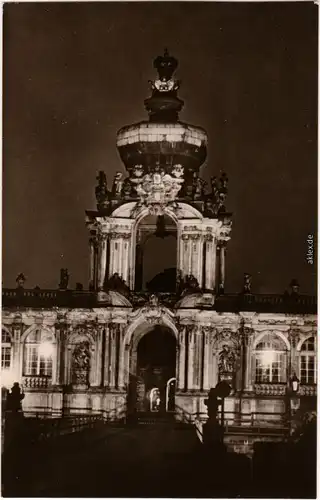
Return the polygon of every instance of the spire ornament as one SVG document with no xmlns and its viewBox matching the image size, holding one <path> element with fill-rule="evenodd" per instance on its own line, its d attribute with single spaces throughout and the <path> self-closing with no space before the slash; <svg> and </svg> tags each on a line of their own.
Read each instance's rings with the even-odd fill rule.
<svg viewBox="0 0 320 500">
<path fill-rule="evenodd" d="M 152 92 L 152 96 L 145 100 L 145 106 L 149 114 L 150 121 L 165 122 L 178 122 L 178 114 L 181 110 L 184 103 L 177 96 L 177 91 L 180 86 L 180 82 L 172 77 L 178 65 L 177 59 L 170 55 L 166 48 L 163 56 L 158 56 L 154 61 L 154 68 L 157 69 L 158 74 L 158 78 L 149 82 Z"/>
</svg>

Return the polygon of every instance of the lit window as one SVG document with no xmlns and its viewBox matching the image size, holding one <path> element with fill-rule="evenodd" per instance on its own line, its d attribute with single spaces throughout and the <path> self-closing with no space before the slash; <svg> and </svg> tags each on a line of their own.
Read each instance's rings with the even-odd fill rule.
<svg viewBox="0 0 320 500">
<path fill-rule="evenodd" d="M 28 335 L 25 341 L 24 347 L 23 374 L 27 376 L 46 376 L 50 377 L 52 374 L 52 351 L 53 341 L 52 336 L 48 332 L 41 330 L 35 330 Z"/>
<path fill-rule="evenodd" d="M 263 340 L 258 343 L 255 350 L 255 377 L 256 383 L 276 383 L 285 382 L 286 370 L 286 347 L 282 340 L 274 336 L 268 335 L 262 339 Z"/>
<path fill-rule="evenodd" d="M 11 352 L 12 348 L 11 343 L 11 337 L 9 333 L 4 330 L 2 330 L 1 351 L 1 367 L 2 369 L 6 369 L 10 368 L 11 364 Z"/>
<path fill-rule="evenodd" d="M 317 375 L 316 372 L 316 355 L 315 338 L 311 337 L 304 341 L 301 347 L 300 362 L 300 378 L 301 384 L 315 384 Z"/>
</svg>

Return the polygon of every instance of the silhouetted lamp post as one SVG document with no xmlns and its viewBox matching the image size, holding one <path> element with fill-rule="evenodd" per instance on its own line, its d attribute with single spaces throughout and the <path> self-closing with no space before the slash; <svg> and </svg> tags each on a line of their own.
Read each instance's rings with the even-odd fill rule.
<svg viewBox="0 0 320 500">
<path fill-rule="evenodd" d="M 224 428 L 224 404 L 225 398 L 229 396 L 231 391 L 231 388 L 229 384 L 225 381 L 220 381 L 216 386 L 215 390 L 216 392 L 217 398 L 218 396 L 221 400 L 221 424 L 223 430 Z"/>
<path fill-rule="evenodd" d="M 290 380 L 290 383 L 288 393 L 288 417 L 289 423 L 288 421 L 289 427 L 289 431 L 291 434 L 291 430 L 293 410 L 295 406 L 293 403 L 294 403 L 294 399 L 297 395 L 298 394 L 300 381 L 297 376 L 295 372 Z"/>
</svg>

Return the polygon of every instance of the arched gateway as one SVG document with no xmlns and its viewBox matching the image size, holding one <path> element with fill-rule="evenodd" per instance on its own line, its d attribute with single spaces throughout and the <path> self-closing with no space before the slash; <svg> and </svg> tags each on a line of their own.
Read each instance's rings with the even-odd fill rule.
<svg viewBox="0 0 320 500">
<path fill-rule="evenodd" d="M 153 412 L 162 413 L 175 411 L 175 403 L 176 358 L 177 350 L 177 342 L 175 334 L 169 327 L 160 324 L 149 327 L 141 334 L 133 335 L 132 342 L 130 348 L 129 373 L 128 396 L 128 413 L 140 413 Z"/>
</svg>

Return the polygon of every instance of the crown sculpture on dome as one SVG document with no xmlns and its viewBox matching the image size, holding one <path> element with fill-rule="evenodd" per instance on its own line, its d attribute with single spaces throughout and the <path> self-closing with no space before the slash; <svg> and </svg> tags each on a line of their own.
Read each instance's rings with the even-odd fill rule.
<svg viewBox="0 0 320 500">
<path fill-rule="evenodd" d="M 183 102 L 175 96 L 180 86 L 180 81 L 173 78 L 173 74 L 177 68 L 179 62 L 174 57 L 170 56 L 167 49 L 165 49 L 164 56 L 158 56 L 154 61 L 154 67 L 158 72 L 158 78 L 154 80 L 149 80 L 152 92 L 152 96 L 148 99 L 145 100 L 145 105 L 151 118 L 154 115 L 158 115 L 157 118 L 159 118 L 159 111 L 160 111 L 163 119 L 164 106 L 163 108 L 164 101 L 159 108 L 157 100 L 157 96 L 160 97 L 159 94 L 165 94 L 163 93 L 171 94 L 174 98 L 175 104 L 172 100 L 169 110 L 173 111 L 171 117 L 178 118 L 177 114 L 182 108 Z M 168 115 L 167 118 L 171 119 Z"/>
<path fill-rule="evenodd" d="M 117 134 L 117 149 L 128 173 L 125 179 L 120 171 L 115 173 L 113 184 L 109 191 L 105 173 L 100 171 L 97 178 L 96 195 L 98 211 L 111 213 L 113 209 L 125 202 L 135 201 L 132 214 L 140 211 L 141 207 L 147 207 L 150 212 L 161 215 L 168 204 L 175 210 L 178 206 L 177 201 L 179 200 L 192 204 L 207 217 L 214 217 L 226 212 L 225 205 L 228 180 L 225 173 L 221 173 L 220 179 L 211 178 L 211 192 L 207 193 L 205 181 L 199 176 L 199 171 L 206 158 L 207 152 L 207 135 L 205 129 L 180 121 L 179 114 L 185 103 L 177 96 L 181 81 L 175 79 L 173 75 L 178 66 L 178 61 L 165 49 L 164 54 L 155 58 L 153 65 L 159 75 L 150 82 L 151 94 L 144 102 L 149 119 L 122 127 Z"/>
</svg>

